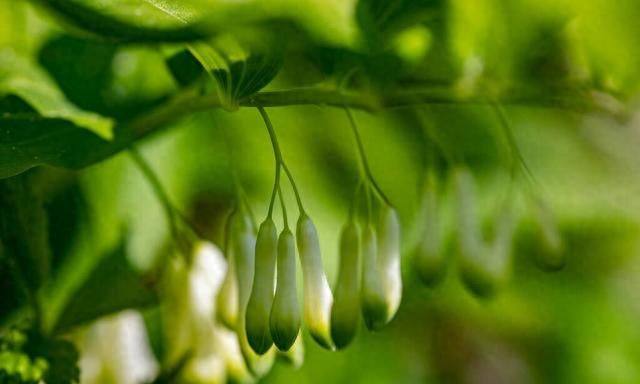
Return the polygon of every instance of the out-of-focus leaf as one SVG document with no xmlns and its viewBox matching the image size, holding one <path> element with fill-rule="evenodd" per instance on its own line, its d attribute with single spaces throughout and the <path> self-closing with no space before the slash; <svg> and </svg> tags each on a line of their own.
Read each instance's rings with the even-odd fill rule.
<svg viewBox="0 0 640 384">
<path fill-rule="evenodd" d="M 14 267 L 9 262 L 9 261 L 2 253 L 2 249 L 0 249 L 0 292 L 3 292 L 0 296 L 0 324 L 9 319 L 12 314 L 19 308 L 27 302 L 27 298 L 24 292 L 20 290 L 15 281 L 14 271 L 10 270 Z"/>
<path fill-rule="evenodd" d="M 116 248 L 107 254 L 101 262 L 97 264 L 93 270 L 71 298 L 64 308 L 54 328 L 57 331 L 62 331 L 70 328 L 125 309 L 146 307 L 156 304 L 158 300 L 157 291 L 150 285 L 145 283 L 143 277 L 130 266 L 126 256 L 126 244 L 122 242 Z"/>
<path fill-rule="evenodd" d="M 15 96 L 23 100 L 41 116 L 53 119 L 61 119 L 71 122 L 77 126 L 91 131 L 108 140 L 112 135 L 113 121 L 100 115 L 82 110 L 69 102 L 50 77 L 27 59 L 8 49 L 1 49 L 0 54 L 0 99 L 9 96 Z"/>
<path fill-rule="evenodd" d="M 202 8 L 202 1 L 196 0 L 188 0 L 177 2 L 172 2 L 160 0 L 118 0 L 114 1 L 92 0 L 35 0 L 80 29 L 92 32 L 99 35 L 114 39 L 132 41 L 181 41 L 199 39 L 205 37 L 204 32 L 192 25 L 198 15 L 197 8 Z"/>
<path fill-rule="evenodd" d="M 186 50 L 181 50 L 171 55 L 167 60 L 167 65 L 171 73 L 175 79 L 180 85 L 185 86 L 190 84 L 197 80 L 203 74 L 203 68 L 200 63 L 196 60 L 190 52 Z"/>
<path fill-rule="evenodd" d="M 28 173 L 17 177 L 0 181 L 0 239 L 2 243 L 4 256 L 12 262 L 7 265 L 16 267 L 15 276 L 31 290 L 35 290 L 42 285 L 48 275 L 51 255 L 48 239 L 47 217 L 42 201 L 42 197 L 37 193 L 33 178 Z"/>
<path fill-rule="evenodd" d="M 46 369 L 44 374 L 43 381 L 48 384 L 75 384 L 79 383 L 80 377 L 80 370 L 78 364 L 79 354 L 76 348 L 71 342 L 60 339 L 52 339 L 35 333 L 31 333 L 27 342 L 24 347 L 24 351 L 35 361 L 46 361 Z"/>
<path fill-rule="evenodd" d="M 105 101 L 105 90 L 112 76 L 114 64 L 114 56 L 118 50 L 118 46 L 65 35 L 58 35 L 46 41 L 38 53 L 38 62 L 55 81 L 68 100 L 80 108 L 93 111 L 105 115 L 114 115 Z"/>
<path fill-rule="evenodd" d="M 268 0 L 230 1 L 190 0 L 176 2 L 171 2 L 160 0 L 121 0 L 110 1 L 98 0 L 37 0 L 78 27 L 106 37 L 130 41 L 191 41 L 218 34 L 239 26 L 256 24 L 271 21 L 284 21 L 292 22 L 314 39 L 332 45 L 353 46 L 358 43 L 359 33 L 355 19 L 356 0 Z"/>
<path fill-rule="evenodd" d="M 35 166 L 46 164 L 61 167 L 72 168 L 76 165 L 83 164 L 86 157 L 97 155 L 100 148 L 109 146 L 109 142 L 88 131 L 80 128 L 66 121 L 58 119 L 26 118 L 0 118 L 1 125 L 0 134 L 0 178 L 11 177 Z"/>
</svg>

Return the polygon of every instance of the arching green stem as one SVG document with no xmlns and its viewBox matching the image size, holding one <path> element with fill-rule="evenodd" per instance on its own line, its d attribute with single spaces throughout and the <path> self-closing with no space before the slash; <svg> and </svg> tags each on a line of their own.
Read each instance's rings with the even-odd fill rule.
<svg viewBox="0 0 640 384">
<path fill-rule="evenodd" d="M 280 203 L 282 210 L 284 228 L 288 230 L 290 229 L 288 223 L 288 217 L 285 203 L 282 191 L 279 185 L 278 188 L 278 194 L 280 199 Z"/>
<path fill-rule="evenodd" d="M 505 110 L 500 103 L 493 101 L 491 103 L 498 118 L 501 127 L 503 131 L 509 147 L 511 159 L 511 177 L 515 179 L 520 170 L 524 170 L 529 182 L 533 183 L 535 179 L 532 172 L 526 163 L 522 154 L 518 146 L 511 127 L 511 124 Z"/>
<path fill-rule="evenodd" d="M 373 188 L 379 196 L 387 205 L 391 205 L 389 200 L 384 193 L 375 180 L 371 171 L 367 160 L 366 155 L 360 134 L 359 134 L 355 120 L 349 108 L 345 106 L 344 108 L 350 122 L 350 125 L 356 141 L 361 161 L 362 168 L 362 172 L 364 172 L 365 177 L 367 181 Z"/>
<path fill-rule="evenodd" d="M 149 183 L 160 202 L 165 212 L 169 225 L 171 234 L 174 240 L 178 241 L 178 232 L 176 220 L 176 214 L 169 198 L 159 179 L 150 166 L 135 147 L 133 146 L 128 150 L 133 160 Z"/>
<path fill-rule="evenodd" d="M 278 187 L 280 178 L 280 166 L 284 170 L 292 186 L 301 215 L 305 213 L 301 198 L 297 186 L 289 169 L 283 159 L 282 155 L 275 131 L 271 122 L 264 108 L 259 105 L 257 108 L 262 117 L 268 132 L 273 148 L 276 165 L 276 179 L 275 181 L 271 199 L 268 216 L 271 217 Z"/>
</svg>

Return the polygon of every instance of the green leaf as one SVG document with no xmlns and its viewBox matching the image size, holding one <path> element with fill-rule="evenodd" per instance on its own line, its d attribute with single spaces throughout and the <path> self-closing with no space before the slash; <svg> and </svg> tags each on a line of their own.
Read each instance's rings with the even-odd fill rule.
<svg viewBox="0 0 640 384">
<path fill-rule="evenodd" d="M 51 255 L 48 236 L 47 216 L 42 202 L 42 198 L 37 192 L 37 187 L 31 175 L 26 174 L 10 179 L 0 180 L 0 240 L 3 246 L 5 257 L 10 261 L 9 266 L 15 266 L 15 279 L 33 291 L 42 285 L 49 273 L 49 267 Z"/>
<path fill-rule="evenodd" d="M 83 111 L 68 101 L 50 77 L 27 59 L 8 49 L 2 49 L 0 53 L 0 98 L 15 96 L 24 101 L 41 116 L 53 119 L 61 119 L 69 121 L 79 127 L 87 129 L 106 139 L 110 139 L 112 135 L 113 121 L 94 113 Z"/>
<path fill-rule="evenodd" d="M 171 2 L 159 0 L 116 0 L 107 2 L 99 0 L 37 0 L 55 13 L 60 15 L 77 27 L 108 38 L 130 41 L 192 41 L 215 35 L 238 27 L 268 22 L 291 22 L 315 40 L 332 45 L 347 46 L 355 46 L 359 39 L 359 31 L 355 22 L 356 0 L 260 0 L 217 2 L 202 0 L 189 0 L 177 2 Z"/>
<path fill-rule="evenodd" d="M 77 384 L 80 380 L 80 370 L 78 365 L 79 355 L 78 351 L 72 343 L 68 341 L 59 339 L 54 339 L 41 335 L 37 333 L 31 332 L 28 337 L 28 341 L 23 350 L 35 361 L 46 361 L 46 370 L 42 381 L 48 384 Z"/>
<path fill-rule="evenodd" d="M 193 94 L 187 93 L 176 97 L 161 107 L 152 109 L 142 116 L 127 123 L 120 124 L 115 127 L 112 140 L 108 141 L 88 130 L 79 128 L 70 122 L 65 120 L 41 118 L 23 114 L 14 116 L 0 116 L 0 179 L 13 176 L 38 165 L 47 165 L 71 169 L 79 169 L 103 160 L 124 149 L 134 141 L 142 138 L 161 127 L 165 127 L 185 114 L 196 100 Z"/>
<path fill-rule="evenodd" d="M 142 276 L 130 266 L 126 256 L 126 242 L 121 242 L 116 248 L 107 254 L 101 262 L 97 264 L 66 305 L 54 328 L 58 332 L 63 331 L 70 328 L 125 309 L 148 307 L 158 303 L 157 293 L 151 284 L 146 284 Z"/>
<path fill-rule="evenodd" d="M 80 29 L 113 39 L 132 41 L 187 41 L 202 38 L 206 36 L 201 29 L 191 25 L 198 14 L 196 10 L 202 2 L 198 0 L 189 0 L 177 2 L 171 2 L 159 0 L 116 0 L 112 1 L 90 0 L 36 0 L 53 12 Z"/>
<path fill-rule="evenodd" d="M 181 50 L 169 56 L 166 61 L 167 66 L 175 80 L 182 86 L 186 86 L 191 84 L 200 78 L 203 73 L 203 67 L 193 56 L 187 49 Z"/>
<path fill-rule="evenodd" d="M 257 44 L 251 41 L 242 41 L 226 35 L 212 41 L 189 44 L 189 50 L 204 68 L 208 72 L 215 78 L 220 88 L 220 95 L 227 108 L 232 109 L 236 108 L 239 100 L 254 94 L 267 85 L 277 74 L 281 66 L 281 52 L 273 43 L 261 41 Z M 265 41 L 273 40 L 266 36 Z"/>
<path fill-rule="evenodd" d="M 10 118 L 0 118 L 1 127 L 0 132 L 0 178 L 11 177 L 35 166 L 44 164 L 68 168 L 73 168 L 76 163 L 84 164 L 83 157 L 88 156 L 98 155 L 95 151 L 102 147 L 106 147 L 109 143 L 91 132 L 81 129 L 67 121 L 56 119 L 30 118 Z"/>
</svg>

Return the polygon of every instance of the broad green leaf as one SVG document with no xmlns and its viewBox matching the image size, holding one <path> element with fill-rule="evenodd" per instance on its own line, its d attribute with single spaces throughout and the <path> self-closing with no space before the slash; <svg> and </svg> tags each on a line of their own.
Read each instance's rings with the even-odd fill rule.
<svg viewBox="0 0 640 384">
<path fill-rule="evenodd" d="M 48 276 L 51 256 L 48 232 L 47 216 L 43 204 L 42 197 L 37 191 L 38 187 L 30 174 L 0 181 L 0 240 L 5 258 L 12 261 L 9 265 L 15 267 L 15 274 L 16 281 L 27 287 L 33 292 L 42 285 Z"/>
<path fill-rule="evenodd" d="M 315 40 L 332 45 L 345 46 L 353 46 L 358 42 L 359 34 L 355 20 L 357 0 L 260 0 L 238 1 L 210 0 L 191 0 L 176 2 L 161 0 L 37 0 L 78 27 L 102 36 L 131 41 L 193 41 L 238 27 L 272 21 L 291 22 Z"/>
<path fill-rule="evenodd" d="M 202 8 L 203 0 L 188 0 L 177 2 L 161 0 L 116 0 L 112 1 L 98 0 L 35 0 L 57 15 L 70 22 L 76 27 L 108 38 L 131 41 L 180 41 L 198 39 L 204 37 L 203 32 L 191 25 L 198 16 L 197 8 Z"/>
<path fill-rule="evenodd" d="M 146 307 L 156 304 L 158 300 L 157 293 L 153 287 L 145 283 L 142 276 L 131 267 L 127 259 L 125 242 L 121 242 L 116 248 L 107 254 L 101 262 L 96 265 L 94 269 L 65 306 L 54 328 L 59 332 L 70 328 L 125 309 Z"/>
<path fill-rule="evenodd" d="M 35 166 L 43 164 L 67 168 L 73 168 L 92 163 L 86 161 L 88 157 L 96 156 L 101 149 L 109 146 L 110 142 L 102 139 L 90 131 L 81 129 L 66 121 L 58 119 L 28 118 L 0 118 L 1 125 L 0 134 L 0 178 L 11 177 Z"/>
<path fill-rule="evenodd" d="M 50 77 L 27 59 L 8 49 L 2 49 L 0 53 L 0 98 L 15 96 L 24 101 L 41 116 L 53 119 L 62 119 L 73 123 L 78 127 L 85 128 L 92 131 L 105 139 L 110 139 L 112 135 L 113 121 L 94 113 L 84 111 L 69 102 Z"/>
<path fill-rule="evenodd" d="M 50 119 L 28 115 L 0 116 L 0 179 L 13 176 L 38 165 L 47 165 L 70 169 L 80 169 L 103 160 L 126 148 L 133 142 L 142 138 L 159 128 L 168 125 L 184 115 L 194 101 L 193 94 L 186 94 L 171 101 L 159 108 L 150 110 L 140 118 L 120 124 L 114 129 L 113 139 L 109 141 L 88 130 L 79 128 L 70 122 L 59 119 Z"/>
</svg>

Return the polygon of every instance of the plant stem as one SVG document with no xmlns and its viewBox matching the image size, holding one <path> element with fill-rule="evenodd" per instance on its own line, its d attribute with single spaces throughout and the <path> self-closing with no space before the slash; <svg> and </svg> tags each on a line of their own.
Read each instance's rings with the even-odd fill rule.
<svg viewBox="0 0 640 384">
<path fill-rule="evenodd" d="M 345 110 L 350 122 L 350 125 L 356 141 L 361 162 L 367 181 L 371 184 L 380 197 L 387 205 L 391 206 L 389 199 L 386 196 L 375 180 L 371 171 L 367 160 L 365 151 L 360 134 L 359 134 L 355 120 L 349 108 L 345 106 Z"/>
<path fill-rule="evenodd" d="M 293 188 L 299 210 L 301 215 L 305 214 L 305 212 L 300 195 L 292 175 L 289 169 L 283 159 L 282 155 L 275 131 L 269 118 L 268 115 L 262 106 L 258 106 L 257 108 L 263 119 L 267 128 L 274 152 L 276 167 L 276 176 L 269 209 L 268 217 L 272 217 L 272 212 L 276 193 L 279 186 L 280 170 L 280 166 L 284 170 Z"/>
<path fill-rule="evenodd" d="M 168 221 L 172 237 L 177 241 L 178 233 L 175 217 L 176 216 L 169 198 L 159 179 L 150 166 L 135 147 L 132 147 L 128 150 L 135 163 L 149 183 L 160 202 L 165 212 L 166 217 Z"/>
<path fill-rule="evenodd" d="M 281 164 L 291 184 L 298 206 L 299 210 L 299 214 L 302 216 L 306 214 L 302 202 L 299 192 L 299 191 L 291 173 L 287 165 L 284 162 Z"/>
<path fill-rule="evenodd" d="M 129 152 L 135 163 L 141 171 L 151 186 L 155 194 L 159 200 L 162 206 L 168 221 L 171 235 L 174 242 L 180 246 L 185 246 L 179 232 L 176 218 L 180 219 L 192 232 L 197 238 L 202 239 L 206 238 L 196 227 L 192 221 L 182 212 L 173 205 L 159 178 L 137 149 L 134 147 L 130 147 Z"/>
<path fill-rule="evenodd" d="M 289 229 L 288 221 L 288 217 L 285 202 L 283 196 L 283 194 L 280 186 L 278 186 L 278 194 L 280 199 L 280 203 L 282 211 L 284 227 L 285 229 Z"/>
<path fill-rule="evenodd" d="M 503 107 L 497 102 L 493 102 L 492 105 L 498 117 L 502 129 L 505 135 L 508 145 L 510 149 L 512 165 L 511 166 L 511 174 L 512 178 L 515 178 L 520 170 L 524 170 L 530 181 L 535 180 L 532 172 L 526 163 L 522 153 L 519 148 L 512 130 L 511 128 L 511 124 Z"/>
<path fill-rule="evenodd" d="M 270 120 L 266 112 L 262 107 L 258 107 L 258 111 L 262 117 L 267 129 L 272 144 L 275 160 L 275 172 L 274 185 L 272 191 L 267 217 L 272 219 L 273 210 L 277 192 L 279 187 L 282 160 L 282 156 L 280 151 L 279 144 L 272 125 Z"/>
<path fill-rule="evenodd" d="M 479 105 L 487 105 L 489 102 L 485 96 L 463 97 L 452 89 L 441 87 L 430 89 L 421 89 L 402 91 L 390 91 L 379 97 L 348 91 L 341 92 L 336 90 L 317 88 L 293 89 L 258 93 L 239 101 L 240 107 L 270 107 L 304 105 L 324 105 L 343 108 L 347 106 L 351 108 L 372 111 L 388 108 L 411 107 L 429 105 L 456 105 L 460 106 Z M 222 107 L 221 99 L 215 94 L 201 95 L 195 88 L 188 88 L 179 92 L 168 101 L 128 121 L 118 124 L 115 130 L 115 137 L 113 141 L 105 141 L 91 147 L 91 154 L 69 165 L 74 168 L 81 168 L 103 160 L 129 147 L 135 142 L 142 140 L 168 127 L 173 123 L 184 117 L 200 111 L 208 111 Z M 577 93 L 568 91 L 557 93 L 553 96 L 513 92 L 503 94 L 493 99 L 503 104 L 559 109 L 581 113 L 599 111 L 620 118 L 626 117 L 618 110 L 612 110 L 602 103 L 595 92 L 587 92 Z"/>
</svg>

